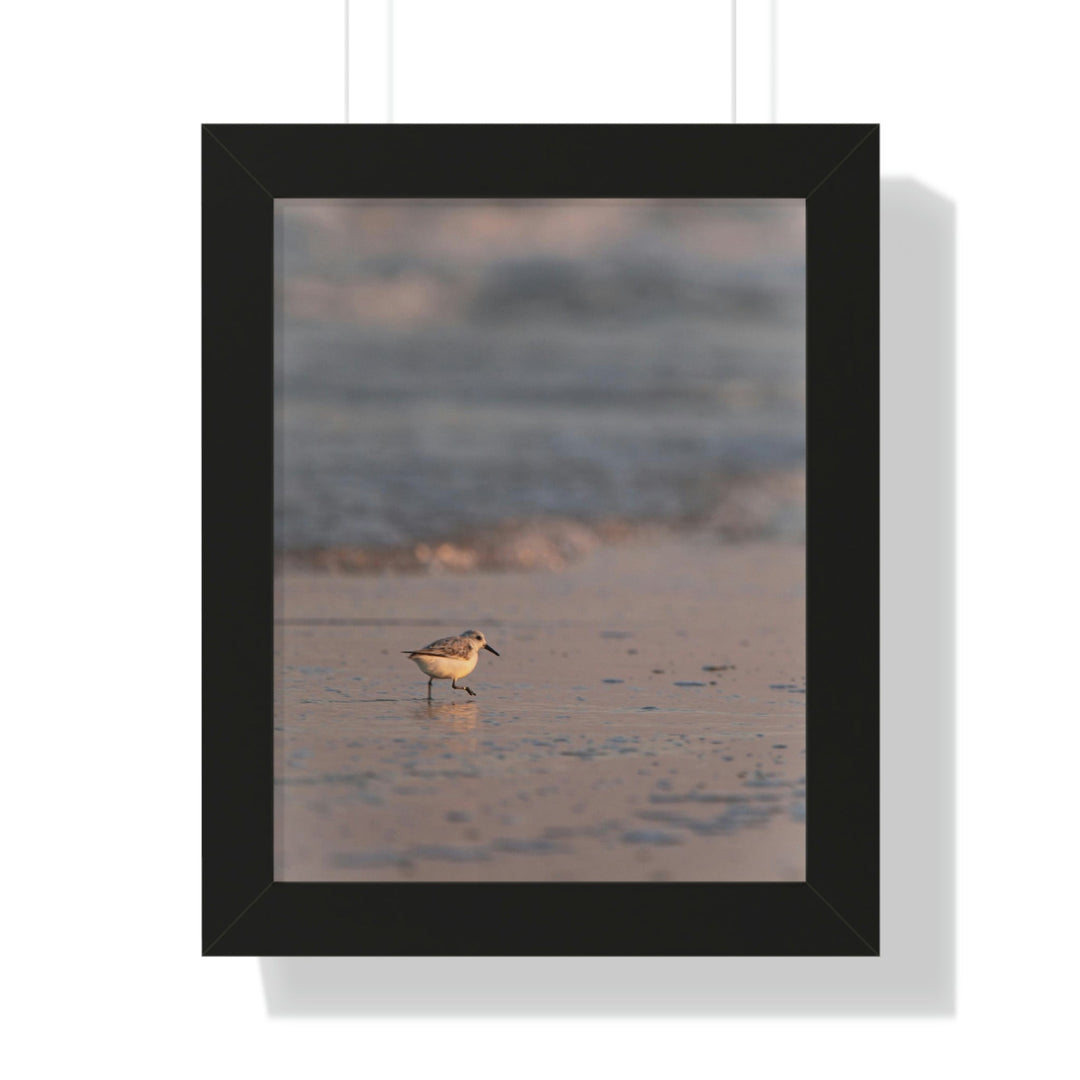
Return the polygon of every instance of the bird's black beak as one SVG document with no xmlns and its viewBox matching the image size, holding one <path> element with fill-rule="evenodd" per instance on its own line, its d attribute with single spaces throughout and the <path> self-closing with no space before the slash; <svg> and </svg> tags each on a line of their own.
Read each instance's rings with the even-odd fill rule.
<svg viewBox="0 0 1080 1080">
<path fill-rule="evenodd" d="M 484 644 L 483 648 L 493 653 L 494 655 L 499 656 L 500 654 L 493 648 L 488 644 Z"/>
</svg>

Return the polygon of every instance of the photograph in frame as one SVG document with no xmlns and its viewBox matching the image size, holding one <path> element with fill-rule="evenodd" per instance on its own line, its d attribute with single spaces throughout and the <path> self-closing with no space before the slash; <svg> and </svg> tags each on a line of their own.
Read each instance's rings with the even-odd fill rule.
<svg viewBox="0 0 1080 1080">
<path fill-rule="evenodd" d="M 277 200 L 276 535 L 275 879 L 287 881 L 803 881 L 805 874 L 805 218 L 802 200 Z"/>
<path fill-rule="evenodd" d="M 861 126 L 790 128 L 205 128 L 207 604 L 233 625 L 207 619 L 205 807 L 213 812 L 204 876 L 208 953 L 875 953 L 877 928 L 876 128 Z M 546 914 L 525 933 L 483 921 L 508 903 Z M 619 936 L 619 925 L 645 918 L 649 935 Z M 226 349 L 235 389 L 218 394 Z M 552 927 L 553 903 L 578 929 Z M 741 912 L 738 931 L 715 918 Z"/>
</svg>

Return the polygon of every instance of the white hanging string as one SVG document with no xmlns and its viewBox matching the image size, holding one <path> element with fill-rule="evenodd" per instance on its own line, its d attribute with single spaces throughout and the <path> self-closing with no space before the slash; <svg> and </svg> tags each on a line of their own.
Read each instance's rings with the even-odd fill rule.
<svg viewBox="0 0 1080 1080">
<path fill-rule="evenodd" d="M 736 124 L 737 118 L 737 0 L 731 0 L 731 123 Z"/>
<path fill-rule="evenodd" d="M 391 124 L 394 122 L 394 7 L 393 0 L 387 0 L 387 47 L 388 51 L 387 60 L 387 122 Z"/>
<path fill-rule="evenodd" d="M 395 8 L 393 0 L 344 0 L 342 19 L 344 38 L 343 52 L 344 70 L 344 123 L 350 123 L 395 122 L 395 61 L 396 57 L 395 26 Z M 356 57 L 356 71 L 351 70 Z"/>
<path fill-rule="evenodd" d="M 778 0 L 770 0 L 770 122 L 775 124 L 777 120 L 777 55 L 778 41 L 777 32 L 778 10 Z"/>
<path fill-rule="evenodd" d="M 778 0 L 748 0 L 742 4 L 732 0 L 730 9 L 731 123 L 777 123 Z"/>
</svg>

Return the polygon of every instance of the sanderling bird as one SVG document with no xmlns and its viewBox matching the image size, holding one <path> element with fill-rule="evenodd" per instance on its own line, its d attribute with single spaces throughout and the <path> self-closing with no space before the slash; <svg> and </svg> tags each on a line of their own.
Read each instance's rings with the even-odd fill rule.
<svg viewBox="0 0 1080 1080">
<path fill-rule="evenodd" d="M 467 686 L 457 687 L 456 678 L 463 678 L 473 671 L 477 664 L 479 651 L 484 648 L 498 656 L 498 652 L 488 644 L 483 633 L 473 630 L 466 630 L 460 635 L 441 638 L 418 650 L 404 651 L 429 678 L 428 687 L 428 700 L 432 698 L 432 683 L 434 679 L 451 679 L 452 689 L 465 689 L 470 696 L 476 696 L 475 692 Z"/>
</svg>

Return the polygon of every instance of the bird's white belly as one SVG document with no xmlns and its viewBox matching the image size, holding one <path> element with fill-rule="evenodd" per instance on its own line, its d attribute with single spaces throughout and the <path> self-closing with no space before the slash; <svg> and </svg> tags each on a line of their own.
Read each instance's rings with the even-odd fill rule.
<svg viewBox="0 0 1080 1080">
<path fill-rule="evenodd" d="M 439 657 L 425 655 L 412 657 L 417 666 L 428 676 L 438 679 L 461 679 L 473 671 L 477 664 L 478 656 L 474 653 L 470 659 Z"/>
</svg>

